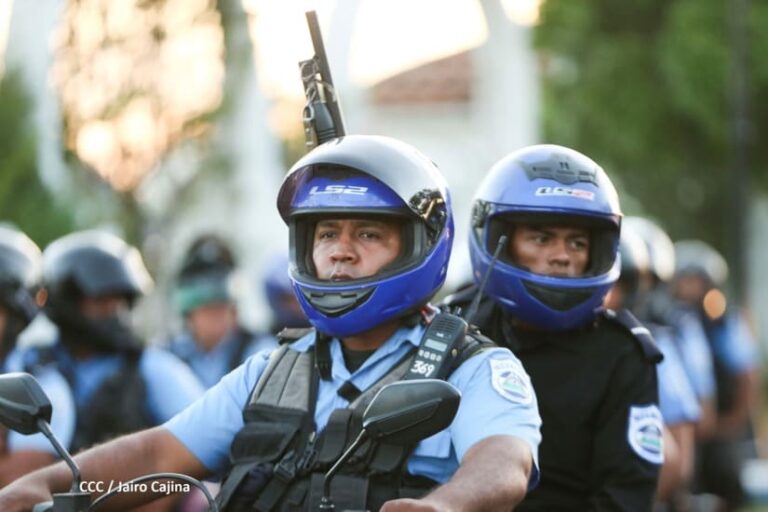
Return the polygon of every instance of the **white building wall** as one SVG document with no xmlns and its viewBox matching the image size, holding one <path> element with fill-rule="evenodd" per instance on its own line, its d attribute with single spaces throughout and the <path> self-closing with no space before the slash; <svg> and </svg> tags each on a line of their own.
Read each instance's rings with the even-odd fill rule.
<svg viewBox="0 0 768 512">
<path fill-rule="evenodd" d="M 514 24 L 504 14 L 498 2 L 484 1 L 483 5 L 488 23 L 489 35 L 486 44 L 472 51 L 473 79 L 470 102 L 458 104 L 386 105 L 370 107 L 360 132 L 397 137 L 414 145 L 437 163 L 445 176 L 452 194 L 456 227 L 454 249 L 446 287 L 456 286 L 471 279 L 468 251 L 468 226 L 474 192 L 488 169 L 503 156 L 516 149 L 540 141 L 538 72 L 534 53 L 531 46 L 531 29 Z"/>
</svg>

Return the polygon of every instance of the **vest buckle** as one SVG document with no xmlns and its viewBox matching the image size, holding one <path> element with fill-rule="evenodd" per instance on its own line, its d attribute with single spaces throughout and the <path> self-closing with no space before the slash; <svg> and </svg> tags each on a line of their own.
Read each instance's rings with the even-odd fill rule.
<svg viewBox="0 0 768 512">
<path fill-rule="evenodd" d="M 295 459 L 295 452 L 291 450 L 274 466 L 273 473 L 274 477 L 284 483 L 289 483 L 295 478 L 297 471 L 297 465 Z"/>
</svg>

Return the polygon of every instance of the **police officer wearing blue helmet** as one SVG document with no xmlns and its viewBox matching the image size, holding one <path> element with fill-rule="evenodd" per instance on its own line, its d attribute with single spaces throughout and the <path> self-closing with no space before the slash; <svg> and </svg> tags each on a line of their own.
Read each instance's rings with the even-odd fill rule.
<svg viewBox="0 0 768 512">
<path fill-rule="evenodd" d="M 603 169 L 586 155 L 558 145 L 535 145 L 511 153 L 492 167 L 477 191 L 471 220 L 470 253 L 476 283 L 487 278 L 484 296 L 475 313 L 466 310 L 478 291 L 475 285 L 448 298 L 446 305 L 463 310 L 488 336 L 512 349 L 531 377 L 539 401 L 542 418 L 541 481 L 516 510 L 650 510 L 662 459 L 662 420 L 658 405 L 656 367 L 661 355 L 651 340 L 634 334 L 641 325 L 627 312 L 617 313 L 603 309 L 604 296 L 619 277 L 620 265 L 617 256 L 621 218 L 617 193 Z"/>
<path fill-rule="evenodd" d="M 349 136 L 321 145 L 296 163 L 283 182 L 277 208 L 290 227 L 291 275 L 298 298 L 314 329 L 270 354 L 258 353 L 207 392 L 203 398 L 162 427 L 119 440 L 83 455 L 83 473 L 118 480 L 153 470 L 180 472 L 200 477 L 228 471 L 219 498 L 223 510 L 318 510 L 318 481 L 360 430 L 360 407 L 386 382 L 412 377 L 422 357 L 417 349 L 435 311 L 427 302 L 444 282 L 453 235 L 449 194 L 435 165 L 409 145 L 385 137 Z M 536 482 L 540 419 L 530 380 L 513 354 L 470 332 L 443 363 L 432 360 L 463 396 L 453 425 L 409 449 L 372 443 L 343 465 L 330 487 L 337 510 L 510 510 Z M 0 494 L 0 508 L 22 492 L 22 485 L 40 490 L 41 480 L 66 485 L 65 467 L 32 475 Z M 121 468 L 108 463 L 121 452 Z"/>
</svg>

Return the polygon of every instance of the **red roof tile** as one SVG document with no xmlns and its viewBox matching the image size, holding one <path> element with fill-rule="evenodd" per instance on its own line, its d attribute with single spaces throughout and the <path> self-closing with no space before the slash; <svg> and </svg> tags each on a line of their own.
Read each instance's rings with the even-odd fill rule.
<svg viewBox="0 0 768 512">
<path fill-rule="evenodd" d="M 379 105 L 439 103 L 444 102 L 465 102 L 470 100 L 472 76 L 472 63 L 470 51 L 464 51 L 405 71 L 372 85 L 372 91 L 373 104 Z"/>
</svg>

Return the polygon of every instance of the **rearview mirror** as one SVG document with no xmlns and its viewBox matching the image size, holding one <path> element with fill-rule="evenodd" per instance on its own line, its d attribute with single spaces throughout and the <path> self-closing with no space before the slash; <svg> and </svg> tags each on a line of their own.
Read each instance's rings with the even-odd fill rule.
<svg viewBox="0 0 768 512">
<path fill-rule="evenodd" d="M 26 435 L 41 432 L 37 421 L 42 419 L 46 422 L 51 422 L 52 408 L 50 401 L 35 378 L 31 375 L 26 373 L 8 373 L 0 376 L 0 422 L 10 429 Z"/>
<path fill-rule="evenodd" d="M 363 419 L 363 429 L 374 440 L 384 439 L 388 442 L 396 444 L 408 444 L 420 441 L 446 428 L 452 423 L 460 402 L 460 393 L 453 385 L 441 380 L 423 379 L 418 380 L 394 382 L 384 387 L 378 392 L 364 412 Z"/>
</svg>

